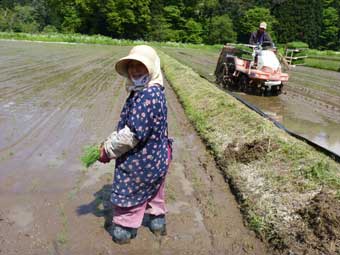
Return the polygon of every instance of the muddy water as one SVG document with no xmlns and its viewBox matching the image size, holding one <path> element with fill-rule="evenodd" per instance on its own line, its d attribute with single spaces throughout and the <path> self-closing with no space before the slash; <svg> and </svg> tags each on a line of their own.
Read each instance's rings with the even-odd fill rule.
<svg viewBox="0 0 340 255">
<path fill-rule="evenodd" d="M 5 176 L 11 176 L 15 185 L 11 185 L 11 189 L 17 192 L 24 192 L 33 185 L 29 178 L 16 182 L 20 175 L 49 171 L 49 175 L 42 174 L 35 182 L 43 183 L 46 181 L 50 182 L 48 189 L 60 190 L 69 185 L 68 179 L 64 180 L 64 175 L 72 176 L 78 170 L 76 165 L 64 166 L 71 162 L 75 154 L 81 149 L 77 148 L 86 138 L 90 144 L 95 139 L 91 133 L 91 127 L 85 125 L 95 119 L 88 114 L 95 107 L 99 107 L 97 103 L 99 99 L 104 103 L 110 100 L 105 98 L 105 92 L 112 86 L 113 70 L 113 55 L 119 56 L 121 50 L 117 48 L 90 46 L 61 45 L 57 47 L 53 44 L 44 44 L 2 41 L 0 51 L 0 122 L 1 132 L 0 136 L 1 182 Z M 108 111 L 107 106 L 103 104 L 102 111 Z M 1 185 L 0 190 L 4 189 L 8 190 L 6 185 Z M 78 151 L 69 151 L 73 145 Z M 62 139 L 67 134 L 71 139 Z"/>
<path fill-rule="evenodd" d="M 259 97 L 242 94 L 241 96 L 268 114 L 269 116 L 283 124 L 286 128 L 340 155 L 340 73 L 325 71 L 304 67 L 295 68 L 290 74 L 292 78 L 285 88 L 283 94 L 277 97 Z"/>
<path fill-rule="evenodd" d="M 277 97 L 262 97 L 247 95 L 243 93 L 237 93 L 242 97 L 256 106 L 273 118 L 281 123 L 288 129 L 340 155 L 340 73 L 336 72 L 304 67 L 297 67 L 289 72 L 290 76 L 289 82 L 284 88 L 284 93 Z M 215 81 L 214 73 L 219 51 L 202 52 L 196 49 L 185 49 L 163 48 L 164 51 L 186 65 L 191 67 L 211 82 Z"/>
</svg>

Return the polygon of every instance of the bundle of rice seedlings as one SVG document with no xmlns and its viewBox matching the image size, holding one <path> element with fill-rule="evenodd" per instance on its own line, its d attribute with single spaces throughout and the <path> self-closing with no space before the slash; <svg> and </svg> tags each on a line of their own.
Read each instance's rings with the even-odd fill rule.
<svg viewBox="0 0 340 255">
<path fill-rule="evenodd" d="M 84 166 L 87 168 L 91 166 L 93 164 L 99 159 L 100 155 L 100 151 L 98 146 L 93 145 L 91 146 L 85 147 L 84 152 L 81 158 L 81 160 Z"/>
<path fill-rule="evenodd" d="M 295 42 L 288 42 L 286 45 L 287 48 L 307 48 L 309 47 L 308 44 L 307 44 L 303 42 L 297 41 L 293 41 Z"/>
<path fill-rule="evenodd" d="M 294 50 L 289 52 L 288 53 L 288 57 L 293 57 L 292 61 L 291 59 L 291 64 L 296 65 L 300 65 L 305 63 L 305 59 L 307 56 L 308 48 L 308 44 L 307 44 L 303 42 L 296 41 L 294 42 L 290 42 L 286 44 L 287 50 L 289 49 Z"/>
</svg>

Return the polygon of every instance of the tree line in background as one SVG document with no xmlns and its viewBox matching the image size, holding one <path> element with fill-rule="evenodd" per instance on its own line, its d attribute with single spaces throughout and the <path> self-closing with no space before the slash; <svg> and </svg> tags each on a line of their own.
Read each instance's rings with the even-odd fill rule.
<svg viewBox="0 0 340 255">
<path fill-rule="evenodd" d="M 247 43 L 250 32 L 255 31 L 261 21 L 266 21 L 268 25 L 267 30 L 276 43 L 286 43 L 292 41 L 302 41 L 308 44 L 311 48 L 340 50 L 340 0 L 238 0 L 147 0 L 0 0 L 0 31 L 27 32 L 27 33 L 46 32 L 78 33 L 87 34 L 99 34 L 117 38 L 129 39 L 133 40 L 140 39 L 150 41 L 171 41 L 192 43 L 221 44 L 229 42 L 238 42 Z"/>
</svg>

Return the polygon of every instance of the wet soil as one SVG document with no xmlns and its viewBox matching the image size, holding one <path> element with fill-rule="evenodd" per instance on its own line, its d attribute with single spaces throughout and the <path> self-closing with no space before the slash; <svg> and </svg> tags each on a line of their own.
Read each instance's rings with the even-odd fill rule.
<svg viewBox="0 0 340 255">
<path fill-rule="evenodd" d="M 240 145 L 236 142 L 230 143 L 225 150 L 224 153 L 225 162 L 232 160 L 232 161 L 236 161 L 247 164 L 255 160 L 261 159 L 262 158 L 268 153 L 278 148 L 279 147 L 275 144 L 271 143 L 269 139 L 265 139 L 261 140 L 255 140 L 249 143 L 245 143 L 241 145 Z"/>
<path fill-rule="evenodd" d="M 226 183 L 216 167 L 214 161 L 188 121 L 173 91 L 166 85 L 169 113 L 169 131 L 174 140 L 174 159 L 170 168 L 166 185 L 167 204 L 169 212 L 167 217 L 168 235 L 162 238 L 156 237 L 144 226 L 139 229 L 137 238 L 127 245 L 118 245 L 112 242 L 109 234 L 104 227 L 112 216 L 111 206 L 108 202 L 114 163 L 104 164 L 97 163 L 86 171 L 79 161 L 83 146 L 100 143 L 115 128 L 121 108 L 127 95 L 121 78 L 115 75 L 113 69 L 114 61 L 127 53 L 130 47 L 97 46 L 88 45 L 46 44 L 9 41 L 0 41 L 0 129 L 0 254 L 205 254 L 270 254 L 263 243 L 258 240 L 253 233 L 245 227 L 237 204 Z"/>
<path fill-rule="evenodd" d="M 323 191 L 322 191 L 313 198 L 311 202 L 307 207 L 303 209 L 298 212 L 306 223 L 305 227 L 302 229 L 300 229 L 301 243 L 306 244 L 311 247 L 308 254 L 312 254 L 313 250 L 318 250 L 322 254 L 339 254 L 340 250 L 340 204 L 337 199 L 333 194 Z"/>
</svg>

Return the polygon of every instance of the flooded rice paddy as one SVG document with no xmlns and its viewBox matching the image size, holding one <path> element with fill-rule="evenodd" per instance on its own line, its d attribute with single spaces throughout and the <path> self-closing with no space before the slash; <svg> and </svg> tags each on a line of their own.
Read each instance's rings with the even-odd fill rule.
<svg viewBox="0 0 340 255">
<path fill-rule="evenodd" d="M 243 98 L 257 107 L 274 119 L 278 121 L 291 131 L 296 133 L 314 142 L 339 155 L 340 155 L 340 73 L 336 72 L 304 67 L 299 66 L 289 71 L 290 79 L 281 95 L 272 97 L 264 97 L 248 95 L 243 93 L 237 93 Z M 190 66 L 201 75 L 213 83 L 215 81 L 214 72 L 219 54 L 219 50 L 210 50 L 205 52 L 197 49 L 186 49 L 164 48 L 164 51 L 186 65 Z"/>
<path fill-rule="evenodd" d="M 113 72 L 115 61 L 126 54 L 131 47 L 0 41 L 0 254 L 180 254 L 268 254 L 266 247 L 243 225 L 237 204 L 215 166 L 214 161 L 208 153 L 188 121 L 173 91 L 166 83 L 169 112 L 169 132 L 175 139 L 175 160 L 171 166 L 167 182 L 168 218 L 168 236 L 158 240 L 145 228 L 140 229 L 136 240 L 129 246 L 118 246 L 112 243 L 109 233 L 104 229 L 104 222 L 112 212 L 108 209 L 107 200 L 112 180 L 113 165 L 95 164 L 93 168 L 86 171 L 79 161 L 82 149 L 86 145 L 99 143 L 114 129 L 126 96 L 123 80 Z M 322 145 L 335 152 L 340 153 L 340 80 L 339 73 L 300 67 L 290 72 L 291 80 L 279 97 L 258 97 L 241 94 L 248 100 L 290 129 Z M 214 82 L 213 72 L 219 52 L 186 49 L 161 48 L 167 53 L 190 66 L 203 76 Z"/>
<path fill-rule="evenodd" d="M 262 255 L 269 254 L 265 245 L 256 238 L 254 233 L 245 228 L 237 203 L 216 166 L 212 156 L 208 153 L 186 117 L 176 96 L 169 86 L 165 83 L 169 112 L 169 133 L 175 139 L 174 160 L 170 168 L 166 185 L 166 192 L 168 208 L 167 224 L 168 236 L 160 238 L 156 237 L 145 227 L 140 228 L 136 239 L 124 247 L 113 243 L 109 233 L 103 226 L 112 219 L 112 208 L 108 200 L 111 187 L 114 162 L 105 165 L 97 163 L 87 171 L 79 162 L 83 146 L 101 143 L 115 128 L 122 106 L 127 96 L 123 80 L 114 73 L 114 62 L 126 54 L 131 47 L 46 43 L 11 41 L 0 41 L 0 254 L 10 255 L 15 254 L 155 254 L 247 254 Z"/>
</svg>

